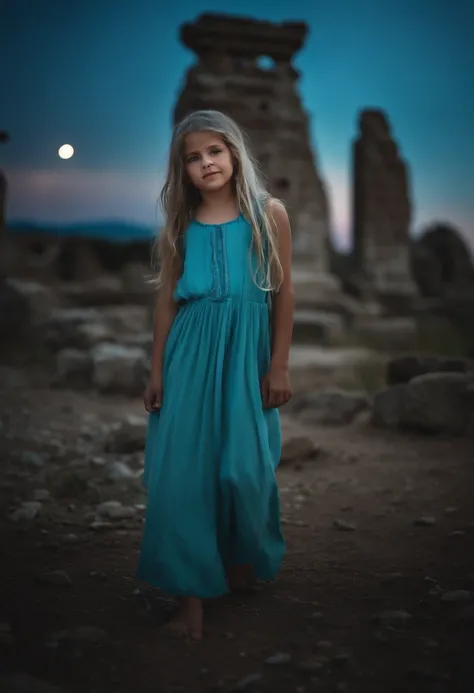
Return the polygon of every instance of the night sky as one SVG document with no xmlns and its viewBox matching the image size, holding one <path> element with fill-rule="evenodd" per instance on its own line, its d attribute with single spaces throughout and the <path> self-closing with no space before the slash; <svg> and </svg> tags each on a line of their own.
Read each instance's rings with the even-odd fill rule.
<svg viewBox="0 0 474 693">
<path fill-rule="evenodd" d="M 366 106 L 386 109 L 402 153 L 410 164 L 414 202 L 413 234 L 432 221 L 446 220 L 458 227 L 474 248 L 474 87 L 474 1 L 464 0 L 322 0 L 312 3 L 308 0 L 203 2 L 146 0 L 3 0 L 0 23 L 0 49 L 2 53 L 0 128 L 9 131 L 12 140 L 1 148 L 0 156 L 10 184 L 8 219 L 67 221 L 115 217 L 150 224 L 156 223 L 156 200 L 165 165 L 171 127 L 172 109 L 186 69 L 195 61 L 194 55 L 179 43 L 179 25 L 208 10 L 277 21 L 302 20 L 308 23 L 311 34 L 294 63 L 302 72 L 299 91 L 311 118 L 312 143 L 329 190 L 334 234 L 337 244 L 347 248 L 350 231 L 349 173 L 351 140 L 355 136 L 357 111 Z M 63 143 L 73 144 L 77 154 L 66 162 L 58 158 L 57 150 Z"/>
</svg>

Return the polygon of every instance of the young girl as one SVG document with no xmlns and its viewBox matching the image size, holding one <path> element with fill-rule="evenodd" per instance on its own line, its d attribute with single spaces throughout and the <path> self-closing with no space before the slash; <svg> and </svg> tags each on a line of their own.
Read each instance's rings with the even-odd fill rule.
<svg viewBox="0 0 474 693">
<path fill-rule="evenodd" d="M 202 600 L 222 595 L 235 588 L 242 588 L 252 576 L 266 581 L 276 576 L 285 550 L 280 527 L 279 494 L 275 474 L 282 448 L 278 408 L 291 397 L 288 363 L 293 323 L 293 296 L 291 276 L 291 233 L 286 209 L 265 191 L 238 126 L 228 117 L 216 111 L 197 111 L 186 117 L 175 129 L 171 145 L 167 178 L 161 196 L 166 222 L 157 242 L 160 270 L 155 322 L 151 379 L 144 397 L 149 416 L 143 482 L 148 491 L 148 504 L 137 577 L 181 599 L 180 606 L 169 626 L 174 632 L 198 640 L 202 638 L 203 618 Z"/>
</svg>

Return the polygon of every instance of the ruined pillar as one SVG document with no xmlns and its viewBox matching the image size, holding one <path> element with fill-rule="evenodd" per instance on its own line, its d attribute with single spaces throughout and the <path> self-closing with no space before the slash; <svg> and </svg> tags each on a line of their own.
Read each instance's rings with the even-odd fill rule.
<svg viewBox="0 0 474 693">
<path fill-rule="evenodd" d="M 204 13 L 194 22 L 181 25 L 181 41 L 197 55 L 198 61 L 188 72 L 174 111 L 175 122 L 196 109 L 214 109 L 222 111 L 234 118 L 249 136 L 253 151 L 267 180 L 270 192 L 286 203 L 293 230 L 295 260 L 302 260 L 316 273 L 327 273 L 329 265 L 328 246 L 329 227 L 327 198 L 323 182 L 317 170 L 314 153 L 310 141 L 308 117 L 302 106 L 296 85 L 299 75 L 292 65 L 292 57 L 302 47 L 308 31 L 304 23 L 276 23 Z"/>
<path fill-rule="evenodd" d="M 359 132 L 353 148 L 353 251 L 356 270 L 363 279 L 367 289 L 379 296 L 411 296 L 417 292 L 412 278 L 410 260 L 410 237 L 411 209 L 408 167 L 400 155 L 397 144 L 392 137 L 387 117 L 381 110 L 363 110 L 359 116 Z"/>
</svg>

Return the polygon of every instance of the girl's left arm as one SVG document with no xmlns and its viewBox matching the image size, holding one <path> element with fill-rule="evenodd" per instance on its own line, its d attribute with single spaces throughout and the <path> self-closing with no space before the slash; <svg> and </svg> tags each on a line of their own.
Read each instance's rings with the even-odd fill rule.
<svg viewBox="0 0 474 693">
<path fill-rule="evenodd" d="M 270 201 L 270 212 L 277 230 L 279 247 L 279 257 L 283 272 L 283 281 L 278 291 L 273 295 L 272 336 L 272 344 L 270 368 L 264 382 L 263 395 L 267 407 L 279 407 L 288 401 L 291 397 L 291 390 L 289 376 L 289 358 L 293 329 L 294 295 L 291 270 L 292 260 L 292 247 L 291 230 L 287 212 L 283 206 L 276 201 Z"/>
</svg>

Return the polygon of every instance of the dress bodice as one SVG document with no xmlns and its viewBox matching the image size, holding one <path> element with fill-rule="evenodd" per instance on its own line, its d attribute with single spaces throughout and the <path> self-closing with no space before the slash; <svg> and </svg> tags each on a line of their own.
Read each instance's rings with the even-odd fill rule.
<svg viewBox="0 0 474 693">
<path fill-rule="evenodd" d="M 255 252 L 251 251 L 252 229 L 250 223 L 240 214 L 236 219 L 222 224 L 207 224 L 193 220 L 189 225 L 184 236 L 184 257 L 183 270 L 175 290 L 174 299 L 179 302 L 206 298 L 217 301 L 235 299 L 262 303 L 266 301 L 267 293 L 259 287 L 255 280 L 255 276 L 258 269 L 258 262 Z"/>
</svg>

